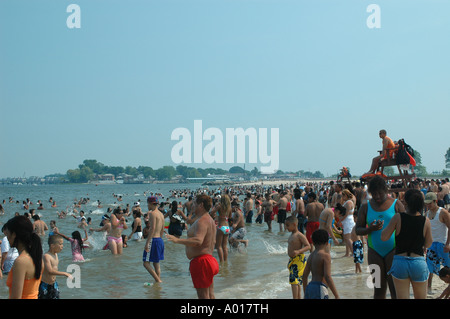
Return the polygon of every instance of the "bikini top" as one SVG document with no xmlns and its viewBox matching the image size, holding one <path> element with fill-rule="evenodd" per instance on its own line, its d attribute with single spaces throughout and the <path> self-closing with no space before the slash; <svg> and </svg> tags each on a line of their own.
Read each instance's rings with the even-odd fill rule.
<svg viewBox="0 0 450 319">
<path fill-rule="evenodd" d="M 124 227 L 123 223 L 121 223 L 121 222 L 117 217 L 116 215 L 116 219 L 118 220 L 118 226 L 117 224 L 116 228 L 121 229 L 125 228 Z"/>
</svg>

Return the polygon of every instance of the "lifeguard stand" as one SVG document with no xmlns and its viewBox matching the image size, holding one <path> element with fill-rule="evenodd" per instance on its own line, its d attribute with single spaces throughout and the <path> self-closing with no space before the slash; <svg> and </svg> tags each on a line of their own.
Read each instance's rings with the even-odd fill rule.
<svg viewBox="0 0 450 319">
<path fill-rule="evenodd" d="M 394 188 L 392 186 L 389 188 L 389 192 L 404 192 L 413 187 L 411 182 L 415 179 L 416 176 L 414 172 L 410 174 L 408 169 L 401 169 L 403 165 L 397 164 L 396 158 L 398 147 L 386 149 L 389 155 L 392 150 L 392 157 L 384 160 L 380 162 L 377 169 L 375 173 L 365 177 L 363 180 L 369 182 L 372 177 L 379 175 L 387 181 L 393 181 L 397 182 Z M 387 176 L 383 173 L 385 167 L 392 167 L 396 166 L 399 174 L 394 176 Z M 378 151 L 381 155 L 382 151 Z"/>
<path fill-rule="evenodd" d="M 348 167 L 343 167 L 341 170 L 340 174 L 338 176 L 337 181 L 338 183 L 342 181 L 345 178 L 347 178 L 349 184 L 351 184 L 350 177 L 351 179 L 351 176 L 350 171 Z"/>
</svg>

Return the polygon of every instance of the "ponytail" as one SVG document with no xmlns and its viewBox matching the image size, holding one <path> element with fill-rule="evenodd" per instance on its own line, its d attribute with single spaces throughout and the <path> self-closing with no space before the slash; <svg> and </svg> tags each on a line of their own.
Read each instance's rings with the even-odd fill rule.
<svg viewBox="0 0 450 319">
<path fill-rule="evenodd" d="M 21 215 L 11 218 L 4 226 L 4 228 L 9 230 L 11 233 L 15 233 L 15 239 L 13 243 L 11 243 L 11 247 L 18 247 L 19 242 L 23 245 L 24 249 L 25 249 L 32 259 L 35 266 L 35 272 L 34 277 L 39 280 L 42 270 L 42 259 L 43 253 L 41 241 L 40 237 L 33 231 L 33 226 L 31 222 L 27 217 Z"/>
<path fill-rule="evenodd" d="M 177 201 L 173 201 L 171 204 L 171 210 L 172 214 L 175 214 L 178 210 L 178 203 Z"/>
<path fill-rule="evenodd" d="M 32 259 L 34 263 L 35 267 L 35 273 L 34 278 L 39 279 L 41 275 L 42 267 L 42 261 L 43 253 L 41 241 L 40 237 L 34 232 L 31 235 L 29 248 L 27 251 Z"/>
</svg>

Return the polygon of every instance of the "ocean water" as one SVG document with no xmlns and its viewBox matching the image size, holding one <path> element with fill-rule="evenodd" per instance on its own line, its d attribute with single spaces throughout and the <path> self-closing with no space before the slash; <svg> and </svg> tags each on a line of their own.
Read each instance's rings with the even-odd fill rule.
<svg viewBox="0 0 450 319">
<path fill-rule="evenodd" d="M 185 255 L 184 246 L 165 241 L 165 259 L 161 262 L 162 284 L 153 284 L 153 279 L 142 266 L 142 254 L 145 241 L 128 241 L 128 247 L 123 249 L 123 255 L 112 255 L 109 250 L 101 250 L 107 241 L 100 233 L 89 234 L 89 242 L 94 246 L 83 251 L 85 262 L 75 263 L 79 268 L 79 287 L 68 284 L 65 277 L 57 277 L 62 299 L 99 299 L 114 298 L 137 299 L 193 299 L 197 297 L 189 273 L 189 262 Z M 215 278 L 214 284 L 216 298 L 227 299 L 256 299 L 291 298 L 291 290 L 288 280 L 288 264 L 287 248 L 288 232 L 279 232 L 278 223 L 273 225 L 272 231 L 267 231 L 267 224 L 247 224 L 248 247 L 230 251 L 228 263 L 221 265 L 219 273 Z M 74 201 L 84 197 L 89 197 L 91 202 L 80 207 L 92 221 L 92 227 L 96 229 L 108 207 L 114 208 L 119 204 L 113 194 L 120 194 L 124 197 L 121 206 L 139 201 L 145 203 L 145 192 L 161 193 L 168 197 L 171 189 L 198 189 L 201 184 L 164 184 L 160 185 L 138 184 L 92 185 L 24 185 L 0 186 L 0 200 L 6 199 L 5 213 L 0 219 L 2 225 L 17 212 L 23 214 L 22 201 L 28 198 L 33 202 L 32 208 L 37 208 L 36 202 L 41 199 L 45 209 L 37 212 L 48 226 L 51 220 L 55 220 L 60 232 L 70 237 L 73 231 L 79 230 L 76 219 L 68 215 L 65 219 L 58 219 L 57 212 L 63 209 L 70 211 Z M 372 290 L 366 284 L 368 276 L 366 260 L 361 274 L 355 274 L 353 258 L 344 258 L 345 247 L 337 246 L 332 248 L 332 274 L 341 298 L 372 298 Z M 63 250 L 59 255 L 59 271 L 67 271 L 73 264 L 71 254 L 70 242 L 65 241 Z M 6 276 L 0 280 L 0 298 L 7 298 Z M 122 233 L 128 235 L 131 231 L 132 216 L 127 221 L 129 228 Z M 48 201 L 51 196 L 59 206 L 53 209 Z M 47 234 L 43 241 L 43 250 L 48 251 Z M 11 195 L 19 204 L 7 202 Z M 101 201 L 103 208 L 97 208 L 97 200 Z"/>
</svg>

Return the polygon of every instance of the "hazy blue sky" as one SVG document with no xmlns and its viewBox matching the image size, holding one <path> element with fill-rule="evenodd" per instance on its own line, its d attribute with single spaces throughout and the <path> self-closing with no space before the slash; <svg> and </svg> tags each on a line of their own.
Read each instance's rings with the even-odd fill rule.
<svg viewBox="0 0 450 319">
<path fill-rule="evenodd" d="M 450 0 L 395 1 L 333 0 L 194 0 L 122 1 L 107 0 L 39 1 L 1 0 L 0 8 L 0 177 L 30 176 L 63 173 L 88 159 L 95 159 L 107 165 L 160 167 L 173 164 L 170 151 L 177 142 L 170 139 L 173 129 L 184 127 L 193 132 L 194 120 L 202 120 L 203 129 L 216 127 L 225 133 L 226 128 L 279 128 L 279 169 L 288 171 L 319 170 L 327 175 L 335 173 L 345 164 L 357 175 L 366 172 L 381 146 L 378 131 L 384 128 L 394 140 L 403 138 L 422 154 L 423 163 L 429 172 L 444 169 L 444 154 L 450 146 Z M 81 28 L 68 29 L 66 8 L 73 2 L 81 7 Z M 365 21 L 371 14 L 365 11 L 371 3 L 379 5 L 381 12 L 381 28 L 369 29 Z M 235 164 L 183 164 L 188 166 L 229 168 Z M 246 164 L 249 169 L 261 164 Z"/>
</svg>

